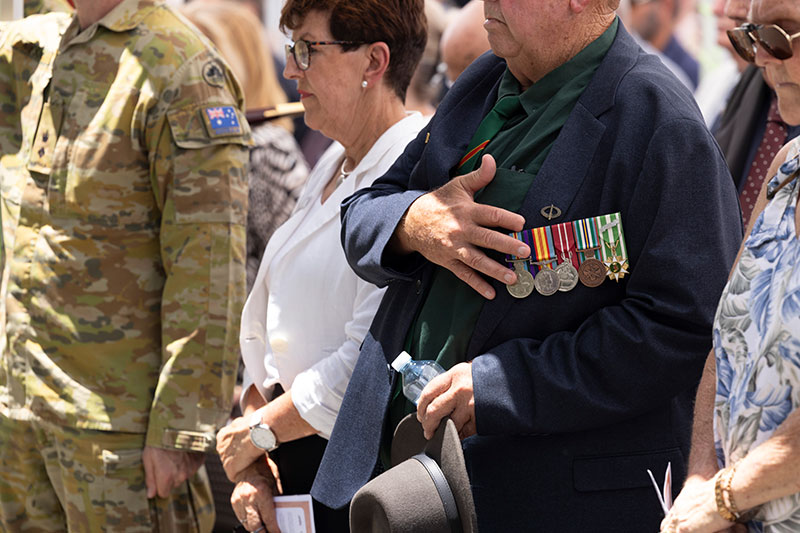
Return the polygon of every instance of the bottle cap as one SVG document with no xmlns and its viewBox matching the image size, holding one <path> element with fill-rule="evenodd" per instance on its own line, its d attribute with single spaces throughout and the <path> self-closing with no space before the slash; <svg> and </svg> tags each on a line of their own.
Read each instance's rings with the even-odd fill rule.
<svg viewBox="0 0 800 533">
<path fill-rule="evenodd" d="M 406 351 L 402 351 L 396 358 L 391 365 L 393 369 L 399 372 L 411 359 L 411 357 Z"/>
</svg>

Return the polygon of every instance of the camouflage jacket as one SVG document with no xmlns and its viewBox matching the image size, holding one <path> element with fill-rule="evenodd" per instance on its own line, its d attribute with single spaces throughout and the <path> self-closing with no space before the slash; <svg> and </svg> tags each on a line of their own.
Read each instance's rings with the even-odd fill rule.
<svg viewBox="0 0 800 533">
<path fill-rule="evenodd" d="M 214 431 L 228 416 L 237 361 L 238 322 L 245 294 L 245 227 L 247 212 L 246 167 L 251 136 L 242 112 L 243 96 L 232 74 L 215 51 L 169 8 L 151 0 L 125 0 L 98 22 L 80 32 L 77 20 L 60 13 L 33 16 L 0 27 L 0 180 L 3 241 L 1 324 L 0 408 L 11 417 L 37 417 L 62 425 L 101 430 L 147 433 L 148 445 L 201 451 L 212 447 Z"/>
</svg>

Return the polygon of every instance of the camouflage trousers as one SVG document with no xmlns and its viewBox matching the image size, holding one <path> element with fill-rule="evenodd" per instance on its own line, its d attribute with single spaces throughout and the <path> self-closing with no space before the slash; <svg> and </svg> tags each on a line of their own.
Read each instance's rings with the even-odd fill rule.
<svg viewBox="0 0 800 533">
<path fill-rule="evenodd" d="M 204 467 L 189 481 L 176 488 L 168 498 L 147 499 L 142 454 L 145 435 L 64 428 L 37 421 L 9 419 L 0 413 L 0 531 L 33 533 L 80 532 L 178 532 L 204 533 L 211 531 L 214 521 L 213 499 Z"/>
</svg>

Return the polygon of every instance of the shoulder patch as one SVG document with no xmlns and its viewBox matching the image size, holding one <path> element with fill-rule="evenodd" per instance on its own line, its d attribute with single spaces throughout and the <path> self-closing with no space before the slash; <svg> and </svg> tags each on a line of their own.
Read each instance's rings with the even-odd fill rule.
<svg viewBox="0 0 800 533">
<path fill-rule="evenodd" d="M 223 66 L 221 64 L 217 59 L 212 59 L 203 65 L 202 73 L 204 80 L 210 85 L 216 87 L 223 87 L 225 84 L 226 78 Z"/>
<path fill-rule="evenodd" d="M 203 117 L 208 129 L 209 135 L 211 138 L 230 135 L 237 135 L 242 133 L 242 129 L 238 119 L 236 111 L 233 106 L 217 106 L 215 107 L 208 107 L 203 109 Z"/>
</svg>

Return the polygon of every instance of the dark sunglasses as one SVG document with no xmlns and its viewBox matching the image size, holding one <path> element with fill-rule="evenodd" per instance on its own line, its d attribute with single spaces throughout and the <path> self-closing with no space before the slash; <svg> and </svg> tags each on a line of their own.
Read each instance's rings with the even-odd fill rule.
<svg viewBox="0 0 800 533">
<path fill-rule="evenodd" d="M 800 36 L 800 32 L 790 35 L 778 25 L 758 25 L 750 23 L 746 23 L 738 27 L 727 31 L 728 36 L 735 50 L 746 62 L 754 63 L 756 55 L 756 45 L 761 46 L 764 50 L 775 58 L 781 60 L 786 60 L 793 56 L 792 40 Z"/>
<path fill-rule="evenodd" d="M 310 67 L 310 53 L 313 46 L 332 45 L 361 45 L 367 43 L 356 41 L 342 41 L 338 40 L 330 41 L 315 41 L 299 40 L 291 45 L 285 44 L 285 53 L 287 63 L 292 57 L 299 69 L 305 71 Z"/>
</svg>

